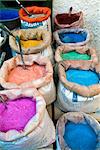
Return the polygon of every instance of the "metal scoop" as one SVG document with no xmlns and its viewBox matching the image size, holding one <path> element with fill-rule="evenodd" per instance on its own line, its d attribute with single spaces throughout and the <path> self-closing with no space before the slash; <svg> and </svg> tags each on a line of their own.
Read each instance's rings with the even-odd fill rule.
<svg viewBox="0 0 100 150">
<path fill-rule="evenodd" d="M 21 3 L 19 0 L 16 0 L 16 1 L 20 7 L 24 9 L 24 10 L 27 14 L 28 16 L 32 16 L 32 14 L 30 14 L 27 10 Z"/>
<path fill-rule="evenodd" d="M 23 58 L 23 54 L 21 46 L 20 39 L 18 36 L 14 36 L 12 33 L 5 25 L 1 24 L 0 23 L 0 28 L 1 28 L 5 31 L 10 35 L 14 37 L 16 41 L 16 42 L 19 46 L 20 51 L 21 59 L 23 63 L 23 68 L 26 69 L 26 66 Z"/>
</svg>

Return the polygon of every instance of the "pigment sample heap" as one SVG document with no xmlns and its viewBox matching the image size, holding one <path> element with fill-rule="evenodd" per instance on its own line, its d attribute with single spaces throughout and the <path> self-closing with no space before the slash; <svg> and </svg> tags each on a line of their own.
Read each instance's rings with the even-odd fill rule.
<svg viewBox="0 0 100 150">
<path fill-rule="evenodd" d="M 38 45 L 42 44 L 43 41 L 41 40 L 31 40 L 25 41 L 21 40 L 21 46 L 25 48 L 28 48 L 32 46 L 40 46 Z"/>
<path fill-rule="evenodd" d="M 91 56 L 87 54 L 81 54 L 75 51 L 71 51 L 67 53 L 62 53 L 61 56 L 63 60 L 90 60 L 91 58 Z"/>
<path fill-rule="evenodd" d="M 26 125 L 29 121 L 36 113 L 36 100 L 32 98 L 28 97 L 23 97 L 19 98 L 13 99 L 8 99 L 6 103 L 7 108 L 6 109 L 3 103 L 0 103 L 0 131 L 2 132 L 6 132 L 10 130 L 15 130 L 20 131 L 24 129 Z"/>
<path fill-rule="evenodd" d="M 86 40 L 87 34 L 84 32 L 77 33 L 71 32 L 65 32 L 67 33 L 63 33 L 59 34 L 60 40 L 64 43 L 73 43 L 82 42 Z"/>
<path fill-rule="evenodd" d="M 87 122 L 79 123 L 75 124 L 77 123 L 72 122 L 68 122 L 65 126 L 65 130 L 64 139 L 68 145 L 71 149 L 72 150 L 76 150 L 74 149 L 79 150 L 77 149 L 82 150 L 95 150 L 97 142 L 97 136 L 95 132 Z"/>
<path fill-rule="evenodd" d="M 99 82 L 99 74 L 98 74 L 94 71 L 88 70 L 84 70 L 72 69 L 68 69 L 66 72 L 66 78 L 68 81 L 76 83 L 81 85 L 88 86 L 95 84 L 98 84 Z"/>
<path fill-rule="evenodd" d="M 41 66 L 37 64 L 34 63 L 33 65 L 29 66 L 27 66 L 27 69 L 23 69 L 23 67 L 21 66 L 17 66 L 16 68 L 12 69 L 8 76 L 7 82 L 10 82 L 15 83 L 19 85 L 22 83 L 27 82 L 29 82 L 33 80 L 36 80 L 45 76 L 46 73 L 45 66 Z"/>
</svg>

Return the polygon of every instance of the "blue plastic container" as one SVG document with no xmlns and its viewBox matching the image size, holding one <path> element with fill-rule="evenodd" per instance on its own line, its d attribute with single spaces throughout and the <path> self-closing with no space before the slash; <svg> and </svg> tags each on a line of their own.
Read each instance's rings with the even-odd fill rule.
<svg viewBox="0 0 100 150">
<path fill-rule="evenodd" d="M 4 8 L 0 9 L 0 23 L 2 23 L 6 25 L 10 30 L 17 28 L 21 27 L 20 26 L 20 21 L 18 11 L 17 9 L 7 8 L 2 9 Z"/>
</svg>

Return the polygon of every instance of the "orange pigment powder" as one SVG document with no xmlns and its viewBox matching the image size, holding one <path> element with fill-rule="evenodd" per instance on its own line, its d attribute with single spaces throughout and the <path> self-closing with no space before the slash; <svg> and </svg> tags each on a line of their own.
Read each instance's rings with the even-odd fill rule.
<svg viewBox="0 0 100 150">
<path fill-rule="evenodd" d="M 16 68 L 12 69 L 8 76 L 8 78 L 7 82 L 10 82 L 15 83 L 19 85 L 25 82 L 30 82 L 30 81 L 38 79 L 44 76 L 45 76 L 46 72 L 45 67 L 43 66 L 41 66 L 37 64 L 34 64 L 30 66 L 27 66 L 27 69 L 23 69 L 23 67 L 21 66 L 17 66 Z"/>
</svg>

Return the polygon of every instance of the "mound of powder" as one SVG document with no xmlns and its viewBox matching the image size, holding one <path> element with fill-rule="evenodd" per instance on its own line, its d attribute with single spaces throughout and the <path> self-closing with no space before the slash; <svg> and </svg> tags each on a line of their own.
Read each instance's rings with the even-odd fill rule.
<svg viewBox="0 0 100 150">
<path fill-rule="evenodd" d="M 43 77 L 43 75 L 44 77 L 46 73 L 45 66 L 41 66 L 37 64 L 34 64 L 30 66 L 27 66 L 27 69 L 23 69 L 23 67 L 22 66 L 18 66 L 11 70 L 8 76 L 7 82 L 10 82 L 15 83 L 19 85 L 25 82 L 30 82 L 30 81 L 38 79 Z"/>
<path fill-rule="evenodd" d="M 87 34 L 84 32 L 76 33 L 72 32 L 69 32 L 65 33 L 61 33 L 59 34 L 60 40 L 64 43 L 73 43 L 82 42 L 86 40 Z"/>
<path fill-rule="evenodd" d="M 97 73 L 90 70 L 84 70 L 72 69 L 68 69 L 66 72 L 66 78 L 68 81 L 76 83 L 81 85 L 88 86 L 95 84 L 98 84 L 99 82 L 99 77 Z"/>
<path fill-rule="evenodd" d="M 2 132 L 6 132 L 10 130 L 15 130 L 20 131 L 24 129 L 26 125 L 29 121 L 36 113 L 36 100 L 32 98 L 28 97 L 20 97 L 22 98 L 18 98 L 13 100 L 8 99 L 7 103 L 7 107 L 6 109 L 3 103 L 0 103 L 0 131 Z"/>
<path fill-rule="evenodd" d="M 90 55 L 85 54 L 81 54 L 75 51 L 69 51 L 71 52 L 63 53 L 61 55 L 62 59 L 65 60 L 90 60 L 91 59 Z"/>
<path fill-rule="evenodd" d="M 85 122 L 81 123 L 78 123 L 76 124 L 72 122 L 68 122 L 65 127 L 64 139 L 67 144 L 71 149 L 72 150 L 95 150 L 96 146 L 97 138 L 97 136 L 93 129 L 92 129 L 90 125 Z"/>
<path fill-rule="evenodd" d="M 22 47 L 27 48 L 34 47 L 38 46 L 42 44 L 43 40 L 34 40 L 22 41 L 21 39 L 21 43 Z"/>
</svg>

